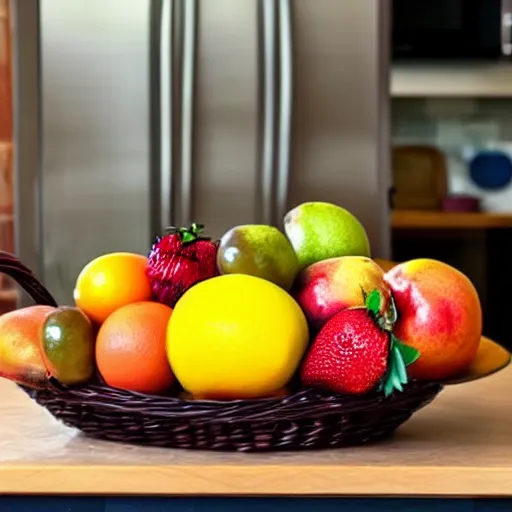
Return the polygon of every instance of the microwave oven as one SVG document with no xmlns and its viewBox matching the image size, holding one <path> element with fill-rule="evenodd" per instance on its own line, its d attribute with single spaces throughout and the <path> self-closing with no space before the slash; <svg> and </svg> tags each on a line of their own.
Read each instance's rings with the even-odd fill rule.
<svg viewBox="0 0 512 512">
<path fill-rule="evenodd" d="M 392 54 L 394 59 L 496 59 L 510 56 L 512 52 L 512 0 L 392 0 Z"/>
</svg>

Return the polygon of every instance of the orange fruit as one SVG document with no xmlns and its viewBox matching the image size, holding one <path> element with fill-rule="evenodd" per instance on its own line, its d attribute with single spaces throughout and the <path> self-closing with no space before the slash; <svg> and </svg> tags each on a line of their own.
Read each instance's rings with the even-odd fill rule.
<svg viewBox="0 0 512 512">
<path fill-rule="evenodd" d="M 38 388 L 44 387 L 48 380 L 48 373 L 40 348 L 40 337 L 45 317 L 56 309 L 50 306 L 35 305 L 11 311 L 0 316 L 0 376 L 31 387 Z"/>
<path fill-rule="evenodd" d="M 110 314 L 125 305 L 141 301 L 148 301 L 151 297 L 151 290 L 150 283 L 145 274 L 147 258 L 138 254 L 123 252 L 116 252 L 107 254 L 96 258 L 87 264 L 82 270 L 78 276 L 74 291 L 74 298 L 76 305 L 96 324 L 102 324 Z"/>
<path fill-rule="evenodd" d="M 166 354 L 166 336 L 167 326 L 173 310 L 168 306 L 160 303 L 144 301 L 123 306 L 110 315 L 99 329 L 96 342 L 96 361 L 98 369 L 103 378 L 109 386 L 121 389 L 151 394 L 158 394 L 169 388 L 173 384 L 174 378 Z"/>
</svg>

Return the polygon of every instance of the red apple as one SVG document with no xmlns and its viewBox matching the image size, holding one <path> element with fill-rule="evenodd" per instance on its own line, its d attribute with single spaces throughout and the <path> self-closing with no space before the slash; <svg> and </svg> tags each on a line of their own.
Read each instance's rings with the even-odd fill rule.
<svg viewBox="0 0 512 512">
<path fill-rule="evenodd" d="M 384 280 L 384 272 L 380 266 L 371 259 L 363 256 L 344 256 L 323 260 L 312 264 L 302 271 L 297 278 L 292 294 L 303 310 L 312 328 L 318 330 L 333 316 L 340 311 L 352 307 L 365 306 L 365 295 L 376 289 L 380 291 L 383 298 L 382 303 L 383 312 L 389 303 L 390 291 Z"/>
<path fill-rule="evenodd" d="M 430 259 L 414 259 L 396 266 L 386 273 L 385 280 L 390 285 L 398 313 L 398 319 L 393 333 L 403 342 L 419 350 L 421 355 L 408 369 L 409 376 L 423 380 L 440 380 L 455 376 L 466 369 L 476 356 L 482 332 L 482 313 L 480 301 L 474 285 L 463 273 L 448 264 Z"/>
</svg>

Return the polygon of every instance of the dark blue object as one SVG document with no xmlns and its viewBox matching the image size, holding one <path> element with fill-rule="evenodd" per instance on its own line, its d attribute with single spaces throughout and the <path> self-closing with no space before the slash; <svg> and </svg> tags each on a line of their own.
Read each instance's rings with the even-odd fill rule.
<svg viewBox="0 0 512 512">
<path fill-rule="evenodd" d="M 509 185 L 512 180 L 512 163 L 510 158 L 505 153 L 498 151 L 485 151 L 477 154 L 469 164 L 469 171 L 472 181 L 480 188 L 488 190 L 499 190 Z"/>
<path fill-rule="evenodd" d="M 425 498 L 296 498 L 239 498 L 217 497 L 168 497 L 92 497 L 70 496 L 66 497 L 18 496 L 0 496 L 0 512 L 230 512 L 243 510 L 249 512 L 372 512 L 501 512 L 512 510 L 512 500 L 502 499 L 471 499 L 467 498 L 455 499 Z"/>
</svg>

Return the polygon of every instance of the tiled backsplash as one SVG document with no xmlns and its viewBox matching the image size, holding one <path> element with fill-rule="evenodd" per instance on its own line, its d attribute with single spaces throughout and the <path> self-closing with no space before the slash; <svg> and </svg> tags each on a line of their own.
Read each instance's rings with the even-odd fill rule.
<svg viewBox="0 0 512 512">
<path fill-rule="evenodd" d="M 512 156 L 512 99 L 422 98 L 409 99 L 392 99 L 392 136 L 394 145 L 407 144 L 425 144 L 432 145 L 443 151 L 447 159 L 449 191 L 453 193 L 470 193 L 482 198 L 482 208 L 492 211 L 512 211 L 512 185 L 502 190 L 493 192 L 483 191 L 472 184 L 468 177 L 468 159 L 475 150 L 493 148 L 503 150 Z"/>
</svg>

